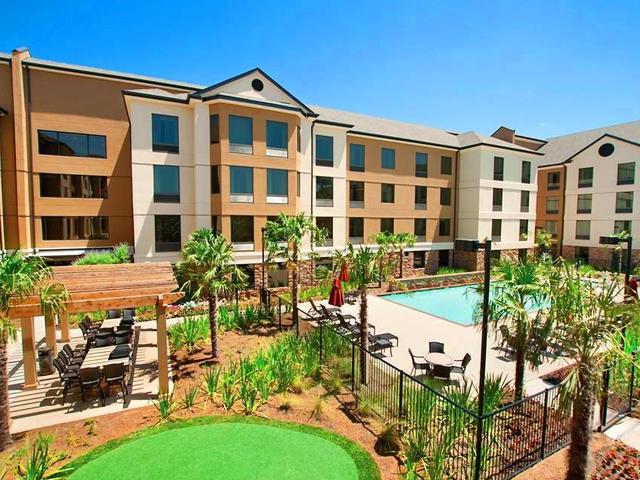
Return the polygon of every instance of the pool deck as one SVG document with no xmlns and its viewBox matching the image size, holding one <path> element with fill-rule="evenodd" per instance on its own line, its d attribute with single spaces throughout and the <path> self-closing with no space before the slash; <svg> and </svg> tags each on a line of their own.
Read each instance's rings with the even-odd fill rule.
<svg viewBox="0 0 640 480">
<path fill-rule="evenodd" d="M 445 352 L 456 360 L 462 359 L 467 352 L 473 357 L 467 368 L 464 378 L 477 384 L 479 376 L 481 341 L 481 332 L 477 326 L 464 326 L 393 302 L 378 296 L 368 295 L 368 312 L 369 322 L 375 325 L 377 333 L 389 332 L 399 337 L 399 347 L 393 350 L 393 356 L 385 359 L 406 372 L 411 372 L 412 364 L 408 349 L 412 349 L 415 356 L 428 353 L 428 341 L 439 341 L 445 343 Z M 490 330 L 488 339 L 487 362 L 487 372 L 493 374 L 501 374 L 513 382 L 515 361 L 499 349 L 493 331 Z M 540 380 L 540 376 L 568 365 L 566 358 L 549 356 L 537 370 L 527 368 L 525 374 L 525 390 L 529 396 L 552 386 Z M 342 308 L 343 312 L 359 316 L 359 304 L 351 305 L 345 304 Z M 463 377 L 458 374 L 452 374 L 452 380 L 462 381 Z M 302 305 L 303 311 L 308 309 L 307 305 Z"/>
</svg>

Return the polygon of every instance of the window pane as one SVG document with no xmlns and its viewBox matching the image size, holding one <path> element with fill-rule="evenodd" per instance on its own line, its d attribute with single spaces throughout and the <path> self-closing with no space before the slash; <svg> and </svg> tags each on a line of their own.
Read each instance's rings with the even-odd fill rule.
<svg viewBox="0 0 640 480">
<path fill-rule="evenodd" d="M 316 177 L 316 200 L 333 200 L 333 177 Z"/>
<path fill-rule="evenodd" d="M 425 237 L 426 235 L 426 219 L 422 218 L 420 219 L 414 219 L 414 232 L 415 236 L 420 237 Z"/>
<path fill-rule="evenodd" d="M 502 157 L 494 157 L 494 180 L 502 181 L 504 178 L 504 158 Z"/>
<path fill-rule="evenodd" d="M 425 252 L 423 251 L 416 251 L 414 252 L 413 253 L 413 268 L 424 268 L 425 266 Z"/>
<path fill-rule="evenodd" d="M 96 158 L 106 158 L 106 137 L 101 135 L 88 135 L 88 156 Z"/>
<path fill-rule="evenodd" d="M 364 182 L 350 181 L 349 184 L 349 200 L 353 202 L 364 202 Z"/>
<path fill-rule="evenodd" d="M 578 172 L 578 187 L 587 188 L 592 187 L 593 183 L 593 167 L 589 167 L 585 168 L 580 168 Z"/>
<path fill-rule="evenodd" d="M 232 115 L 229 115 L 229 140 L 230 144 L 248 146 L 252 146 L 253 142 L 252 125 L 252 118 Z"/>
<path fill-rule="evenodd" d="M 418 152 L 416 155 L 415 160 L 416 164 L 415 169 L 415 173 L 416 177 L 420 177 L 424 178 L 428 176 L 428 156 L 426 153 Z"/>
<path fill-rule="evenodd" d="M 326 239 L 323 246 L 329 246 L 333 245 L 333 217 L 316 217 L 316 225 L 324 230 L 326 235 Z"/>
<path fill-rule="evenodd" d="M 212 144 L 216 144 L 220 142 L 219 131 L 219 114 L 215 114 L 210 116 L 210 141 Z"/>
<path fill-rule="evenodd" d="M 449 188 L 441 188 L 440 191 L 440 205 L 451 205 L 451 189 Z"/>
<path fill-rule="evenodd" d="M 267 120 L 267 148 L 273 148 L 287 150 L 288 148 L 288 123 L 273 121 Z"/>
<path fill-rule="evenodd" d="M 109 226 L 108 217 L 101 216 L 99 217 L 42 217 L 41 220 L 43 240 L 88 240 L 109 239 Z"/>
<path fill-rule="evenodd" d="M 438 230 L 439 236 L 449 236 L 450 234 L 450 219 L 441 219 L 440 221 L 439 219 Z"/>
<path fill-rule="evenodd" d="M 523 161 L 522 164 L 522 177 L 521 179 L 522 183 L 531 183 L 531 162 L 527 161 Z"/>
<path fill-rule="evenodd" d="M 633 192 L 618 192 L 616 195 L 616 213 L 632 213 L 633 209 Z"/>
<path fill-rule="evenodd" d="M 592 194 L 579 194 L 577 198 L 577 213 L 591 213 L 592 205 Z"/>
<path fill-rule="evenodd" d="M 58 133 L 54 131 L 38 130 L 39 152 L 40 154 L 57 155 L 58 153 Z"/>
<path fill-rule="evenodd" d="M 155 215 L 155 248 L 157 252 L 166 252 L 179 251 L 181 246 L 181 232 L 180 215 Z"/>
<path fill-rule="evenodd" d="M 381 150 L 381 168 L 386 169 L 395 169 L 395 149 L 383 148 Z"/>
<path fill-rule="evenodd" d="M 384 203 L 394 203 L 394 196 L 395 191 L 394 186 L 393 184 L 381 184 L 381 202 Z"/>
<path fill-rule="evenodd" d="M 350 144 L 349 149 L 349 167 L 350 171 L 365 172 L 365 146 L 358 144 Z"/>
<path fill-rule="evenodd" d="M 88 135 L 60 132 L 58 133 L 59 149 L 59 155 L 78 156 L 88 157 Z"/>
<path fill-rule="evenodd" d="M 558 230 L 558 222 L 556 221 L 547 221 L 546 220 L 544 229 L 549 233 L 551 234 L 553 238 L 557 238 Z"/>
<path fill-rule="evenodd" d="M 40 181 L 40 197 L 67 198 L 108 198 L 107 181 L 107 177 L 99 176 L 76 175 L 62 174 L 48 174 L 42 173 L 39 175 Z"/>
<path fill-rule="evenodd" d="M 173 203 L 180 203 L 180 186 L 179 167 L 175 166 L 155 165 L 153 166 L 154 178 L 154 202 Z"/>
<path fill-rule="evenodd" d="M 618 220 L 614 221 L 614 234 L 620 234 L 622 233 L 631 234 L 631 221 L 627 220 Z"/>
<path fill-rule="evenodd" d="M 152 114 L 152 135 L 153 151 L 160 152 L 179 153 L 178 117 L 158 114 Z"/>
<path fill-rule="evenodd" d="M 220 189 L 219 172 L 220 167 L 218 166 L 212 166 L 211 169 L 211 192 L 212 194 L 216 194 L 220 193 Z"/>
<path fill-rule="evenodd" d="M 325 166 L 333 166 L 333 136 L 316 135 L 316 165 Z"/>
<path fill-rule="evenodd" d="M 364 235 L 364 227 L 363 229 L 364 222 L 364 218 L 349 218 L 349 235 L 350 239 L 358 239 L 362 240 Z"/>
<path fill-rule="evenodd" d="M 521 191 L 521 199 L 520 204 L 521 208 L 521 212 L 527 212 L 529 211 L 530 201 L 530 192 L 528 191 Z"/>
<path fill-rule="evenodd" d="M 441 159 L 441 174 L 449 175 L 452 174 L 452 158 L 447 156 L 442 156 Z"/>
<path fill-rule="evenodd" d="M 590 239 L 590 221 L 586 220 L 577 220 L 576 222 L 576 226 L 575 239 Z"/>
<path fill-rule="evenodd" d="M 559 198 L 554 197 L 552 198 L 548 198 L 546 202 L 546 213 L 558 213 L 559 211 Z"/>
<path fill-rule="evenodd" d="M 215 215 L 211 217 L 211 228 L 213 232 L 217 234 L 221 234 L 222 232 L 222 220 L 221 216 L 220 216 Z"/>
<path fill-rule="evenodd" d="M 617 179 L 617 184 L 622 185 L 633 184 L 635 175 L 635 162 L 628 163 L 618 164 Z"/>
<path fill-rule="evenodd" d="M 254 243 L 254 218 L 251 216 L 231 216 L 231 243 Z"/>
<path fill-rule="evenodd" d="M 501 237 L 501 231 L 502 221 L 499 219 L 493 219 L 492 222 L 492 227 L 491 232 L 492 240 L 494 240 L 499 241 Z"/>
<path fill-rule="evenodd" d="M 547 174 L 547 189 L 550 190 L 558 190 L 560 187 L 560 173 L 558 172 L 551 172 Z"/>
<path fill-rule="evenodd" d="M 75 156 L 101 158 L 106 158 L 106 137 L 102 135 L 93 135 L 80 133 L 60 132 L 42 130 L 38 130 L 38 150 L 40 154 L 53 155 Z"/>
<path fill-rule="evenodd" d="M 494 188 L 493 191 L 493 211 L 501 211 L 502 209 L 503 195 L 503 190 Z"/>
<path fill-rule="evenodd" d="M 279 169 L 267 169 L 267 195 L 279 196 L 286 197 L 288 196 L 288 171 Z"/>
<path fill-rule="evenodd" d="M 250 167 L 246 167 L 230 166 L 230 193 L 233 195 L 253 195 L 253 169 Z"/>
<path fill-rule="evenodd" d="M 383 233 L 394 233 L 394 219 L 392 218 L 382 218 L 381 221 L 380 232 Z"/>
<path fill-rule="evenodd" d="M 528 235 L 528 220 L 520 220 L 519 225 L 519 232 L 521 239 L 525 236 Z"/>
<path fill-rule="evenodd" d="M 425 186 L 416 186 L 415 189 L 415 204 L 418 205 L 425 205 L 426 207 L 427 199 L 427 187 Z"/>
</svg>

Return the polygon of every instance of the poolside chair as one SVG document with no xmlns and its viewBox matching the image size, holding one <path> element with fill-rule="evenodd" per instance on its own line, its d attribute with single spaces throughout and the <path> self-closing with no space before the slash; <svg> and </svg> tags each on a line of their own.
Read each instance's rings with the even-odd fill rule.
<svg viewBox="0 0 640 480">
<path fill-rule="evenodd" d="M 466 353 L 462 360 L 456 360 L 452 370 L 453 373 L 459 373 L 463 375 L 464 375 L 467 366 L 471 360 L 471 357 L 469 353 Z"/>
<path fill-rule="evenodd" d="M 500 333 L 502 337 L 501 347 L 499 348 L 508 354 L 513 354 L 514 350 L 507 345 L 513 337 L 509 331 L 508 327 L 505 325 L 500 325 Z"/>
<path fill-rule="evenodd" d="M 125 379 L 127 368 L 124 363 L 118 363 L 116 364 L 108 364 L 104 366 L 104 378 L 107 385 L 106 388 L 106 395 L 108 397 L 112 386 L 120 386 L 123 396 L 123 400 L 126 400 L 127 390 Z"/>
<path fill-rule="evenodd" d="M 96 332 L 97 331 L 87 327 L 86 323 L 84 321 L 79 324 L 79 327 L 85 340 L 92 341 L 95 339 Z"/>
<path fill-rule="evenodd" d="M 80 386 L 81 390 L 82 400 L 86 402 L 86 393 L 92 389 L 96 389 L 104 407 L 105 404 L 104 393 L 102 390 L 101 384 L 100 367 L 82 368 L 78 373 Z"/>
<path fill-rule="evenodd" d="M 78 373 L 76 370 L 72 371 L 68 371 L 60 360 L 57 358 L 53 360 L 53 366 L 57 371 L 59 375 L 61 383 L 63 387 L 63 395 L 62 402 L 65 402 L 67 392 L 73 384 L 79 384 L 80 381 Z"/>
<path fill-rule="evenodd" d="M 345 319 L 341 314 L 336 314 L 335 318 L 339 319 L 338 320 L 338 325 L 335 326 L 336 331 L 346 336 L 351 338 L 359 336 L 360 334 L 359 328 L 354 325 L 348 323 Z"/>
<path fill-rule="evenodd" d="M 376 353 L 383 350 L 388 350 L 389 356 L 393 356 L 393 343 L 387 338 L 383 336 L 374 335 L 368 334 L 368 348 L 371 352 Z"/>
<path fill-rule="evenodd" d="M 133 321 L 134 319 L 135 313 L 135 309 L 133 308 L 127 308 L 123 310 L 123 320 L 129 320 Z"/>
<path fill-rule="evenodd" d="M 122 313 L 120 309 L 112 309 L 107 311 L 107 318 L 110 319 L 114 319 L 118 318 L 122 316 Z"/>
<path fill-rule="evenodd" d="M 437 364 L 432 364 L 431 371 L 431 376 L 434 378 L 443 380 L 450 381 L 450 377 L 453 367 L 451 366 L 445 366 Z"/>
<path fill-rule="evenodd" d="M 433 341 L 435 342 L 429 342 L 429 353 L 445 353 L 444 345 L 445 344 L 441 342 L 437 342 Z"/>
<path fill-rule="evenodd" d="M 308 317 L 316 318 L 321 317 L 319 318 L 325 317 L 324 309 L 330 313 L 328 314 L 333 314 L 341 311 L 340 308 L 333 306 L 327 307 L 321 303 L 319 309 L 311 298 L 309 300 L 311 307 L 307 313 Z"/>
<path fill-rule="evenodd" d="M 408 351 L 411 357 L 412 362 L 412 366 L 411 375 L 419 371 L 423 371 L 427 374 L 430 370 L 430 365 L 422 356 L 418 356 L 414 355 L 411 349 L 409 347 Z"/>
</svg>

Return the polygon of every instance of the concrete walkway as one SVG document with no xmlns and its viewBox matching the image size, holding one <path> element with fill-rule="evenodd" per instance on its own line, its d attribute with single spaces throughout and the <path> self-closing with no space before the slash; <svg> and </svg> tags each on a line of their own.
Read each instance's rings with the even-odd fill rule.
<svg viewBox="0 0 640 480">
<path fill-rule="evenodd" d="M 622 419 L 615 425 L 608 429 L 605 433 L 610 438 L 622 441 L 624 443 L 640 451 L 640 420 L 630 417 L 626 417 Z"/>
</svg>

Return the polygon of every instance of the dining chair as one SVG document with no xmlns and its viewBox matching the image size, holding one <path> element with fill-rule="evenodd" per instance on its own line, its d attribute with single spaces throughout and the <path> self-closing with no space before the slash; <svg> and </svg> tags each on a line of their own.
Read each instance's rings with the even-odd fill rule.
<svg viewBox="0 0 640 480">
<path fill-rule="evenodd" d="M 86 402 L 86 392 L 92 389 L 96 389 L 103 406 L 105 405 L 104 392 L 102 391 L 100 369 L 99 367 L 92 367 L 80 369 L 78 373 L 81 391 L 82 400 Z"/>
<path fill-rule="evenodd" d="M 454 366 L 447 366 L 436 364 L 432 364 L 431 376 L 434 378 L 443 380 L 450 381 L 450 377 L 453 367 Z"/>
<path fill-rule="evenodd" d="M 408 351 L 411 357 L 412 363 L 412 368 L 411 375 L 418 371 L 423 371 L 428 372 L 430 369 L 430 365 L 423 357 L 414 355 L 411 349 L 409 347 Z"/>
<path fill-rule="evenodd" d="M 101 332 L 97 334 L 96 333 L 95 342 L 96 347 L 100 347 L 109 346 L 114 344 L 114 334 L 111 332 Z"/>
<path fill-rule="evenodd" d="M 127 390 L 125 379 L 127 368 L 124 363 L 118 363 L 114 364 L 108 364 L 104 366 L 104 378 L 107 385 L 106 395 L 109 396 L 110 391 L 112 386 L 119 386 L 121 390 L 123 395 L 123 399 L 126 400 Z"/>
<path fill-rule="evenodd" d="M 445 353 L 444 347 L 444 343 L 440 342 L 429 342 L 429 353 Z"/>
<path fill-rule="evenodd" d="M 459 373 L 464 375 L 467 365 L 470 363 L 471 359 L 471 355 L 467 352 L 463 358 L 463 359 L 455 361 L 452 371 L 454 373 Z"/>
<path fill-rule="evenodd" d="M 130 329 L 128 330 L 117 330 L 115 333 L 115 345 L 119 345 L 126 344 L 130 343 L 131 339 L 131 331 Z"/>
<path fill-rule="evenodd" d="M 65 366 L 59 358 L 55 358 L 52 363 L 54 367 L 57 371 L 59 375 L 60 380 L 63 387 L 63 393 L 62 402 L 65 402 L 67 392 L 73 384 L 80 384 L 79 376 L 77 370 L 68 371 Z"/>
</svg>

